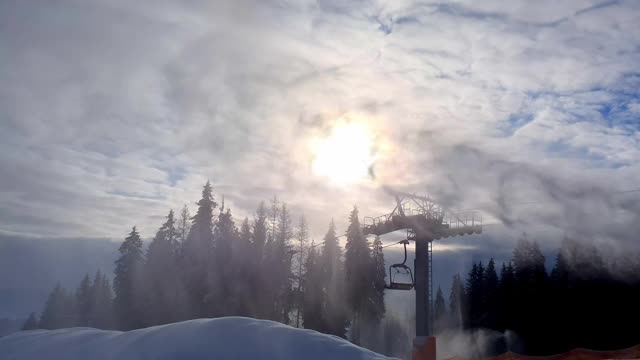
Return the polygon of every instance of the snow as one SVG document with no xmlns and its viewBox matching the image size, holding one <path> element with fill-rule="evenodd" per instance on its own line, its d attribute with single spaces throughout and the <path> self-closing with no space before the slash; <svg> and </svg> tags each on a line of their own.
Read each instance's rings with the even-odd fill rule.
<svg viewBox="0 0 640 360">
<path fill-rule="evenodd" d="M 343 339 L 309 330 L 293 328 L 276 322 L 238 317 L 227 317 L 215 319 L 200 319 L 124 332 L 100 330 L 89 328 L 75 328 L 55 330 L 36 330 L 16 333 L 0 339 L 0 358 L 4 360 L 28 360 L 43 359 L 60 360 L 111 359 L 126 360 L 149 359 L 159 360 L 166 359 L 266 359 L 387 359 L 386 357 L 354 345 Z"/>
</svg>

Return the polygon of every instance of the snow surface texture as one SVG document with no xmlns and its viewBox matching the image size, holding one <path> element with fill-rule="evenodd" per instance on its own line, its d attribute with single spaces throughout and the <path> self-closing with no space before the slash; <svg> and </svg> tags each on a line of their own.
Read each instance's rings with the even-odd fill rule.
<svg viewBox="0 0 640 360">
<path fill-rule="evenodd" d="M 126 332 L 99 330 L 90 328 L 75 328 L 56 330 L 36 330 L 17 333 L 0 339 L 0 360 L 39 360 L 43 359 L 60 360 L 112 359 L 125 360 L 150 359 L 182 359 L 186 360 L 205 359 L 365 359 L 388 359 L 386 357 L 354 345 L 338 337 L 322 334 L 311 330 L 297 329 L 276 322 L 238 317 L 228 317 L 215 319 L 199 319 Z"/>
</svg>

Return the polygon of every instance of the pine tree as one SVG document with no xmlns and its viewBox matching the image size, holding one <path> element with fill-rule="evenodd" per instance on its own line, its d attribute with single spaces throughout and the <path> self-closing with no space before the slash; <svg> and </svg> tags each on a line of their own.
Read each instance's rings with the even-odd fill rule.
<svg viewBox="0 0 640 360">
<path fill-rule="evenodd" d="M 445 301 L 442 290 L 439 285 L 436 295 L 433 308 L 434 308 L 434 328 L 436 333 L 440 332 L 446 328 L 447 318 L 447 313 Z"/>
<path fill-rule="evenodd" d="M 573 309 L 579 305 L 579 301 L 574 303 L 573 302 L 569 281 L 569 265 L 567 255 L 568 249 L 560 249 L 557 254 L 555 263 L 550 276 L 550 293 L 554 300 L 549 315 L 556 325 L 549 329 L 548 333 L 550 334 L 549 341 L 551 344 L 551 350 L 558 352 L 569 350 L 562 346 L 567 343 L 571 344 L 579 338 L 576 334 L 582 329 L 576 329 L 572 324 L 573 321 L 580 321 L 573 315 Z M 568 244 L 565 240 L 562 245 L 567 246 Z M 569 306 L 572 302 L 574 306 Z"/>
<path fill-rule="evenodd" d="M 62 286 L 58 283 L 50 293 L 46 302 L 40 321 L 39 328 L 46 329 L 58 329 L 72 327 L 75 321 L 72 298 Z"/>
<path fill-rule="evenodd" d="M 279 212 L 278 211 L 277 230 L 271 250 L 271 259 L 270 263 L 274 270 L 273 275 L 275 295 L 273 318 L 286 324 L 290 323 L 289 314 L 291 310 L 293 301 L 292 296 L 292 285 L 293 275 L 291 269 L 293 250 L 291 246 L 290 241 L 293 235 L 292 220 L 288 209 L 285 203 L 283 203 Z"/>
<path fill-rule="evenodd" d="M 323 290 L 322 298 L 323 308 L 323 328 L 319 331 L 341 337 L 346 339 L 346 331 L 349 321 L 345 305 L 345 285 L 344 264 L 342 260 L 342 250 L 339 245 L 334 222 L 332 219 L 328 230 L 323 239 L 323 246 L 320 258 L 320 267 L 322 270 L 321 281 L 319 285 Z"/>
<path fill-rule="evenodd" d="M 367 303 L 370 298 L 372 285 L 370 271 L 371 257 L 366 238 L 362 232 L 359 221 L 357 208 L 354 206 L 349 218 L 350 223 L 347 232 L 345 262 L 346 286 L 347 304 L 352 314 L 351 335 L 353 344 L 359 345 L 361 340 L 360 336 L 361 334 Z"/>
<path fill-rule="evenodd" d="M 186 240 L 182 244 L 181 268 L 183 269 L 184 282 L 188 297 L 188 309 L 190 309 L 189 318 L 197 318 L 207 316 L 207 309 L 205 303 L 205 298 L 208 292 L 208 278 L 212 264 L 211 258 L 213 245 L 213 211 L 217 205 L 213 198 L 211 185 L 208 180 L 202 191 L 202 198 L 197 202 L 198 208 L 196 214 L 192 219 L 192 225 Z"/>
<path fill-rule="evenodd" d="M 34 330 L 39 328 L 38 323 L 38 321 L 35 312 L 31 312 L 29 316 L 23 325 L 21 329 L 21 331 L 25 331 Z"/>
<path fill-rule="evenodd" d="M 119 248 L 120 256 L 116 261 L 115 277 L 114 281 L 115 297 L 114 304 L 117 318 L 120 329 L 127 330 L 143 327 L 144 323 L 143 318 L 144 303 L 143 302 L 143 290 L 142 273 L 144 261 L 142 250 L 143 244 L 135 225 L 132 230 Z"/>
<path fill-rule="evenodd" d="M 513 317 L 515 306 L 514 301 L 515 283 L 515 276 L 512 264 L 510 262 L 507 264 L 503 263 L 501 269 L 499 287 L 499 298 L 498 303 L 501 310 L 498 316 L 498 322 L 497 329 L 500 331 L 504 331 L 508 329 L 513 329 L 514 319 L 514 315 Z"/>
<path fill-rule="evenodd" d="M 191 226 L 190 220 L 191 218 L 187 205 L 185 204 L 182 209 L 180 214 L 180 218 L 177 223 L 177 231 L 179 235 L 178 239 L 180 244 L 181 244 L 186 240 L 190 230 Z"/>
<path fill-rule="evenodd" d="M 184 295 L 180 280 L 177 253 L 179 245 L 180 232 L 176 229 L 174 214 L 172 209 L 167 216 L 165 222 L 160 228 L 149 245 L 147 252 L 145 268 L 145 282 L 146 288 L 145 305 L 145 324 L 150 325 L 156 325 L 169 323 L 179 320 L 178 314 L 183 311 L 185 305 L 182 300 Z"/>
<path fill-rule="evenodd" d="M 322 270 L 319 259 L 318 253 L 313 242 L 304 263 L 302 281 L 302 291 L 299 293 L 302 295 L 301 306 L 304 328 L 320 331 L 324 330 L 326 326 L 323 317 L 323 290 L 320 285 L 322 281 Z"/>
<path fill-rule="evenodd" d="M 470 272 L 469 273 L 467 280 L 466 292 L 468 300 L 469 318 L 469 326 L 472 328 L 481 327 L 484 314 L 484 305 L 483 307 L 484 293 L 483 285 L 484 281 L 484 267 L 481 262 L 477 264 L 474 263 Z"/>
<path fill-rule="evenodd" d="M 270 288 L 271 282 L 271 275 L 267 258 L 267 250 L 266 246 L 269 229 L 269 225 L 268 212 L 263 201 L 261 202 L 254 215 L 252 225 L 251 248 L 249 257 L 251 260 L 248 265 L 250 267 L 252 281 L 250 285 L 252 298 L 261 298 L 265 300 L 254 304 L 252 311 L 255 317 L 262 318 L 269 318 L 272 309 L 271 302 L 273 298 L 271 295 L 272 289 Z"/>
<path fill-rule="evenodd" d="M 252 240 L 251 244 L 253 249 L 253 256 L 255 261 L 261 264 L 265 254 L 265 245 L 267 241 L 268 233 L 268 214 L 264 202 L 261 202 L 255 213 L 252 225 Z"/>
<path fill-rule="evenodd" d="M 85 327 L 92 326 L 90 322 L 90 313 L 92 305 L 92 286 L 91 281 L 87 273 L 83 279 L 82 279 L 78 288 L 76 291 L 76 298 L 77 314 L 76 318 L 77 322 L 76 325 Z"/>
<path fill-rule="evenodd" d="M 466 310 L 466 298 L 465 289 L 461 278 L 459 274 L 455 274 L 452 281 L 451 291 L 449 297 L 449 308 L 451 315 L 452 324 L 453 328 L 458 329 L 466 326 L 467 311 Z"/>
<path fill-rule="evenodd" d="M 303 302 L 303 278 L 308 269 L 305 269 L 305 263 L 306 261 L 308 266 L 315 266 L 317 261 L 315 251 L 311 259 L 306 256 L 307 250 L 307 243 L 309 240 L 309 230 L 304 216 L 301 216 L 295 231 L 295 236 L 296 246 L 295 244 L 296 258 L 295 271 L 294 273 L 296 285 L 295 297 L 296 311 L 296 321 L 295 326 L 299 328 L 301 319 Z"/>
<path fill-rule="evenodd" d="M 386 274 L 384 256 L 381 239 L 377 235 L 374 240 L 371 256 L 371 266 L 372 270 L 369 274 L 372 276 L 371 297 L 368 315 L 368 319 L 371 324 L 379 325 L 380 320 L 384 317 L 385 311 L 384 294 L 386 282 L 385 278 Z"/>
<path fill-rule="evenodd" d="M 209 292 L 206 297 L 206 301 L 208 309 L 206 313 L 210 316 L 225 316 L 238 314 L 239 303 L 240 301 L 234 285 L 237 281 L 238 274 L 235 270 L 237 269 L 236 260 L 233 256 L 233 248 L 238 241 L 238 231 L 229 208 L 227 208 L 225 212 L 224 199 L 223 199 L 218 219 L 215 225 L 214 235 L 215 257 L 215 262 L 211 268 L 212 273 L 209 277 Z"/>
<path fill-rule="evenodd" d="M 234 287 L 235 301 L 234 315 L 255 317 L 255 307 L 252 299 L 256 273 L 254 272 L 255 260 L 252 256 L 252 235 L 251 226 L 246 216 L 242 223 L 236 240 L 233 245 L 232 253 L 233 253 L 232 259 L 233 267 L 235 271 Z"/>
<path fill-rule="evenodd" d="M 271 207 L 269 212 L 268 229 L 267 242 L 275 242 L 276 234 L 278 230 L 278 224 L 280 213 L 279 215 L 280 209 L 280 204 L 275 194 L 271 202 Z"/>
<path fill-rule="evenodd" d="M 495 262 L 493 258 L 491 258 L 486 268 L 483 285 L 484 298 L 483 301 L 484 302 L 483 306 L 485 313 L 484 320 L 481 325 L 485 328 L 493 329 L 497 329 L 497 313 L 499 309 L 497 301 L 499 293 L 498 289 L 499 285 L 499 281 L 495 266 Z"/>
<path fill-rule="evenodd" d="M 530 242 L 524 234 L 515 246 L 513 253 L 513 260 L 515 278 L 514 307 L 519 310 L 514 313 L 513 330 L 528 340 L 524 345 L 528 351 L 543 350 L 546 345 L 543 339 L 535 336 L 544 332 L 547 327 L 548 307 L 549 296 L 547 284 L 547 275 L 545 267 L 545 258 L 536 242 Z"/>
<path fill-rule="evenodd" d="M 113 298 L 111 285 L 106 275 L 104 275 L 98 270 L 94 277 L 91 290 L 91 308 L 89 314 L 89 322 L 92 327 L 100 329 L 114 329 L 114 321 Z"/>
</svg>

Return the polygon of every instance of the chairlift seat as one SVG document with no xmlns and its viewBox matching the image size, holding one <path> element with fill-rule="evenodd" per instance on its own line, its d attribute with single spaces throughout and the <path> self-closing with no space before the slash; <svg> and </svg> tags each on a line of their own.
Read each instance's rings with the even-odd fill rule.
<svg viewBox="0 0 640 360">
<path fill-rule="evenodd" d="M 392 283 L 388 286 L 385 286 L 385 288 L 392 290 L 412 290 L 413 288 L 413 284 L 403 283 Z"/>
</svg>

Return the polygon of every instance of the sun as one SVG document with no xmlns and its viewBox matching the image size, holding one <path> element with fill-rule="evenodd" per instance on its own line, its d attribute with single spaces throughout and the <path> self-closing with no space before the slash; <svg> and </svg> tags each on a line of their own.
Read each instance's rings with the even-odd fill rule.
<svg viewBox="0 0 640 360">
<path fill-rule="evenodd" d="M 375 159 L 375 138 L 371 129 L 366 122 L 342 121 L 336 123 L 326 137 L 317 139 L 312 143 L 312 151 L 313 155 L 312 170 L 314 174 L 328 179 L 334 185 L 347 185 L 362 182 L 369 178 Z"/>
</svg>

